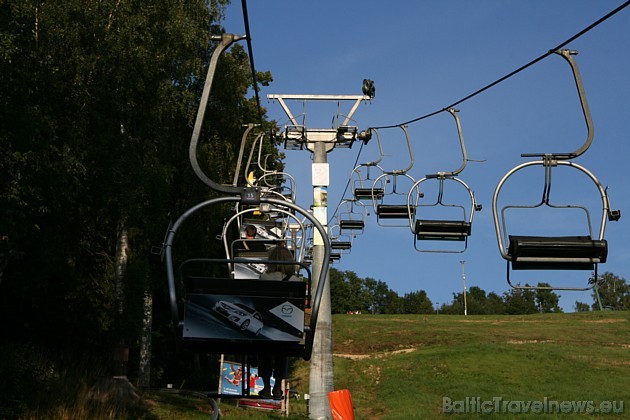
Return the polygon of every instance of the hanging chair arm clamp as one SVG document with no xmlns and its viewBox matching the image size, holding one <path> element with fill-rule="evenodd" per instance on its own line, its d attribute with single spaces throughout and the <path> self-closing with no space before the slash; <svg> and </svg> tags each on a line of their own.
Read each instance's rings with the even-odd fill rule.
<svg viewBox="0 0 630 420">
<path fill-rule="evenodd" d="M 456 174 L 452 172 L 439 172 L 435 174 L 426 174 L 425 177 L 429 179 L 440 179 L 453 178 Z"/>
<path fill-rule="evenodd" d="M 557 167 L 558 165 L 558 161 L 552 154 L 550 155 L 544 155 L 543 158 L 543 166 L 546 167 Z"/>
<path fill-rule="evenodd" d="M 557 163 L 558 160 L 569 160 L 574 158 L 580 155 L 573 153 L 525 153 L 520 155 L 521 157 L 528 158 L 532 158 L 537 157 L 545 159 L 553 159 Z"/>
</svg>

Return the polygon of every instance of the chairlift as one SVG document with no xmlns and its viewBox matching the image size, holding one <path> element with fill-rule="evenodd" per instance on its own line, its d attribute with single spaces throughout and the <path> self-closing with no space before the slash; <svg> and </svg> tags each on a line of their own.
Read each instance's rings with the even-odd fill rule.
<svg viewBox="0 0 630 420">
<path fill-rule="evenodd" d="M 409 213 L 415 214 L 415 208 L 409 207 L 407 203 L 400 204 L 400 202 L 393 204 L 389 202 L 400 196 L 408 195 L 409 189 L 401 186 L 400 184 L 408 183 L 410 185 L 415 184 L 416 180 L 407 173 L 413 167 L 414 159 L 411 143 L 406 126 L 398 126 L 404 133 L 409 154 L 410 160 L 409 164 L 403 169 L 386 170 L 373 181 L 372 188 L 372 192 L 382 187 L 383 193 L 379 198 L 374 193 L 372 196 L 372 204 L 377 217 L 377 224 L 386 227 L 406 227 L 408 224 Z M 400 222 L 404 219 L 404 223 Z"/>
<path fill-rule="evenodd" d="M 329 236 L 331 241 L 331 250 L 334 252 L 338 252 L 342 254 L 346 254 L 349 253 L 352 247 L 352 241 L 353 235 L 346 234 L 342 234 L 340 225 L 338 223 L 334 225 L 328 227 Z"/>
<path fill-rule="evenodd" d="M 340 260 L 341 258 L 341 253 L 339 252 L 331 252 L 329 260 L 330 263 L 334 263 Z"/>
<path fill-rule="evenodd" d="M 310 358 L 319 307 L 331 252 L 328 239 L 324 241 L 324 260 L 312 304 L 311 321 L 305 325 L 305 318 L 299 322 L 299 314 L 303 315 L 307 289 L 305 282 L 282 282 L 251 279 L 217 278 L 205 275 L 197 266 L 202 263 L 232 264 L 249 263 L 267 264 L 272 262 L 262 258 L 255 260 L 243 258 L 207 258 L 186 260 L 182 264 L 187 270 L 179 269 L 184 276 L 176 280 L 172 250 L 177 232 L 187 219 L 200 210 L 224 203 L 251 202 L 256 200 L 257 190 L 248 188 L 241 196 L 224 196 L 200 203 L 188 210 L 177 219 L 169 229 L 164 245 L 164 253 L 166 262 L 171 312 L 175 324 L 183 329 L 183 340 L 194 349 L 214 353 L 223 353 L 251 355 L 253 348 L 257 354 L 269 352 L 291 356 L 300 356 L 306 360 Z M 279 322 L 273 318 L 275 311 L 287 304 L 296 315 L 292 316 L 288 327 L 283 328 L 284 334 L 277 333 L 278 328 L 267 334 L 264 329 L 257 334 L 242 327 L 224 326 L 217 322 L 205 323 L 200 323 L 199 314 L 203 314 L 204 319 L 211 317 L 210 313 L 221 300 L 236 303 L 246 301 L 265 318 L 271 318 L 275 325 Z M 309 212 L 294 204 L 273 198 L 260 197 L 260 202 L 290 207 L 295 213 L 302 214 L 318 231 L 323 238 L 328 238 L 323 226 Z M 186 289 L 184 298 L 177 292 L 182 284 Z M 294 262 L 309 273 L 309 269 L 302 263 Z"/>
<path fill-rule="evenodd" d="M 253 261 L 249 263 L 234 265 L 229 263 L 228 267 L 233 278 L 258 278 L 265 268 L 265 264 L 262 265 L 256 261 L 267 258 L 267 251 L 274 246 L 283 246 L 289 249 L 299 264 L 304 254 L 304 243 L 298 244 L 296 240 L 297 236 L 296 230 L 303 232 L 307 229 L 302 220 L 300 220 L 290 211 L 275 207 L 273 211 L 282 214 L 285 220 L 280 224 L 273 224 L 269 234 L 263 236 L 259 234 L 255 239 L 244 239 L 240 237 L 230 242 L 229 231 L 234 222 L 243 220 L 244 215 L 258 211 L 257 209 L 267 207 L 263 204 L 259 207 L 244 209 L 232 216 L 224 225 L 222 235 L 225 252 L 229 259 L 242 258 Z M 263 220 L 249 219 L 246 224 L 256 226 L 257 229 L 266 226 L 270 226 L 269 222 Z M 245 249 L 244 244 L 260 245 L 249 250 Z M 295 222 L 290 225 L 288 221 L 292 219 Z M 272 229 L 276 229 L 275 235 Z"/>
<path fill-rule="evenodd" d="M 383 169 L 378 165 L 384 157 L 379 133 L 377 129 L 371 128 L 367 137 L 370 138 L 373 131 L 376 137 L 379 153 L 378 159 L 361 164 L 353 168 L 350 176 L 351 180 L 353 197 L 357 200 L 365 201 L 367 205 L 372 205 L 374 199 L 378 199 L 382 198 L 385 190 L 382 186 L 376 186 L 372 185 L 370 174 L 374 169 L 378 171 L 378 175 L 383 174 Z"/>
<path fill-rule="evenodd" d="M 347 199 L 343 199 L 339 204 L 335 212 L 337 215 L 338 222 L 337 223 L 341 232 L 344 233 L 351 231 L 356 234 L 359 234 L 363 232 L 365 225 L 365 221 L 368 215 L 367 207 L 360 200 Z"/>
<path fill-rule="evenodd" d="M 246 178 L 247 186 L 253 187 L 258 186 L 266 188 L 272 194 L 276 194 L 279 198 L 283 198 L 292 202 L 296 202 L 297 185 L 294 177 L 286 172 L 268 169 L 268 154 L 263 157 L 262 153 L 264 141 L 267 136 L 261 133 L 257 138 L 253 147 L 251 148 L 246 166 L 246 173 L 250 174 L 254 171 L 252 167 L 253 153 L 257 150 L 257 154 L 256 165 L 258 169 L 262 174 L 256 179 Z"/>
<path fill-rule="evenodd" d="M 197 351 L 219 354 L 224 353 L 241 355 L 249 371 L 249 357 L 255 354 L 271 354 L 302 357 L 305 361 L 310 359 L 317 325 L 318 315 L 328 271 L 331 250 L 326 230 L 320 222 L 305 209 L 292 202 L 264 195 L 264 189 L 259 187 L 241 187 L 216 183 L 204 173 L 197 161 L 197 152 L 201 129 L 219 56 L 232 43 L 245 37 L 226 34 L 214 39 L 219 41 L 212 55 L 189 147 L 189 156 L 194 172 L 202 182 L 221 195 L 197 204 L 187 210 L 169 226 L 164 242 L 162 254 L 165 260 L 169 295 L 169 305 L 174 325 L 181 329 L 182 339 L 187 346 Z M 269 207 L 281 209 L 289 217 L 303 216 L 324 240 L 323 257 L 313 297 L 310 297 L 310 269 L 295 261 L 286 262 L 260 259 L 260 264 L 279 263 L 299 265 L 306 274 L 307 282 L 295 281 L 284 282 L 255 279 L 235 279 L 229 275 L 217 277 L 207 266 L 217 263 L 220 267 L 250 261 L 240 258 L 190 258 L 182 261 L 177 270 L 173 254 L 173 248 L 177 234 L 186 221 L 203 210 L 220 207 L 228 203 L 244 209 Z M 219 392 L 215 394 L 209 393 L 208 398 L 230 397 Z M 304 309 L 309 305 L 312 309 L 308 323 Z M 242 394 L 238 398 L 249 395 L 249 389 L 243 385 Z"/>
<path fill-rule="evenodd" d="M 457 176 L 464 170 L 468 161 L 467 154 L 459 118 L 457 114 L 458 110 L 452 108 L 447 110 L 455 119 L 462 156 L 462 163 L 459 168 L 453 171 L 427 175 L 423 178 L 417 181 L 409 191 L 407 199 L 409 225 L 414 237 L 414 248 L 420 252 L 461 253 L 467 249 L 467 242 L 470 235 L 475 211 L 480 211 L 482 206 L 477 203 L 473 192 L 469 186 Z M 420 217 L 423 210 L 432 207 L 439 207 L 461 209 L 461 217 L 454 219 L 431 219 L 424 217 Z M 459 187 L 463 187 L 469 198 L 467 205 L 446 203 L 444 199 L 445 183 Z M 425 197 L 425 193 L 421 192 L 421 184 L 434 181 L 438 182 L 436 202 L 428 204 L 421 204 L 421 199 Z M 435 248 L 419 247 L 419 241 L 454 241 L 463 242 L 463 247 L 455 248 Z M 415 209 L 415 214 L 410 210 Z"/>
<path fill-rule="evenodd" d="M 336 250 L 348 251 L 350 250 L 352 246 L 352 242 L 348 240 L 345 241 L 341 240 L 337 240 L 332 242 L 331 243 L 331 249 Z"/>
<path fill-rule="evenodd" d="M 239 180 L 243 157 L 248 139 L 250 134 L 254 128 L 259 127 L 259 124 L 250 123 L 246 125 L 246 128 L 242 136 L 241 143 L 232 185 L 237 186 Z M 250 150 L 250 161 L 255 146 L 262 137 L 263 135 L 262 133 L 258 133 L 257 137 L 256 137 Z M 247 180 L 248 171 L 246 169 L 244 177 Z M 249 166 L 249 163 L 246 165 Z"/>
<path fill-rule="evenodd" d="M 498 244 L 501 255 L 507 262 L 507 280 L 509 285 L 516 289 L 585 290 L 593 289 L 595 282 L 586 287 L 550 286 L 521 286 L 512 282 L 510 278 L 510 265 L 512 270 L 592 270 L 596 279 L 598 264 L 607 262 L 608 244 L 604 237 L 607 220 L 618 221 L 621 215 L 620 210 L 611 210 L 606 189 L 601 184 L 594 174 L 584 167 L 570 160 L 585 153 L 592 143 L 594 130 L 590 113 L 577 64 L 572 56 L 578 52 L 567 50 L 553 51 L 566 60 L 571 67 L 576 84 L 588 132 L 585 143 L 573 153 L 545 153 L 521 154 L 522 157 L 533 157 L 538 159 L 520 164 L 508 171 L 498 183 L 493 196 L 493 215 Z M 566 236 L 526 236 L 510 235 L 507 230 L 506 211 L 510 209 L 534 209 L 543 205 L 556 209 L 579 209 L 585 213 L 587 235 L 583 231 L 576 235 Z M 551 202 L 552 170 L 561 166 L 576 170 L 594 183 L 601 198 L 602 211 L 598 234 L 594 234 L 592 229 L 590 215 L 587 207 L 573 204 L 558 205 Z M 521 170 L 540 165 L 544 171 L 544 182 L 541 202 L 531 205 L 506 205 L 498 212 L 498 200 L 501 190 L 508 179 Z"/>
<path fill-rule="evenodd" d="M 248 159 L 245 168 L 245 173 L 250 175 L 245 176 L 245 187 L 254 188 L 259 188 L 261 196 L 267 197 L 271 197 L 287 201 L 295 202 L 296 186 L 296 182 L 294 177 L 288 173 L 266 169 L 266 160 L 264 166 L 261 162 L 261 156 L 262 144 L 265 138 L 265 134 L 261 133 L 256 137 L 253 145 L 250 150 Z M 284 215 L 288 207 L 272 207 L 266 205 L 261 207 L 254 206 L 255 210 L 253 214 L 271 221 L 284 217 L 287 225 L 290 220 Z M 248 131 L 251 130 L 252 125 L 250 124 L 243 136 L 239 161 L 241 160 L 242 154 Z M 252 168 L 252 158 L 256 150 L 258 149 L 257 170 Z M 239 213 L 244 207 L 238 202 L 235 206 L 235 212 Z M 238 181 L 238 173 L 239 163 L 234 179 Z M 255 172 L 263 174 L 257 178 L 253 177 Z M 239 220 L 239 229 L 242 228 L 242 222 Z M 251 208 L 251 205 L 245 205 L 246 208 Z"/>
</svg>

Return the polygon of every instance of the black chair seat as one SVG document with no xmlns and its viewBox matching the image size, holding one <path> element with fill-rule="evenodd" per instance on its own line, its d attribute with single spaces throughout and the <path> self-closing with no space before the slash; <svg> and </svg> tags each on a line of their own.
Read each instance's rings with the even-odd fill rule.
<svg viewBox="0 0 630 420">
<path fill-rule="evenodd" d="M 409 219 L 409 207 L 406 205 L 390 205 L 380 204 L 382 205 L 377 205 L 376 212 L 379 218 L 384 219 Z M 411 206 L 411 216 L 415 215 L 415 208 Z"/>
<path fill-rule="evenodd" d="M 340 229 L 351 230 L 362 230 L 364 227 L 364 222 L 365 221 L 361 220 L 345 219 L 347 220 L 340 220 L 340 224 L 339 222 Z"/>
<path fill-rule="evenodd" d="M 573 236 L 551 237 L 529 236 L 509 236 L 510 241 L 507 254 L 511 259 L 513 269 L 572 269 L 593 270 L 595 264 L 605 262 L 607 258 L 607 240 L 595 240 L 588 236 Z"/>
<path fill-rule="evenodd" d="M 331 241 L 331 248 L 337 250 L 346 250 L 351 249 L 352 243 L 348 241 Z"/>
<path fill-rule="evenodd" d="M 415 228 L 414 232 L 419 240 L 457 240 L 462 241 L 471 235 L 471 223 L 466 221 L 446 220 L 416 220 Z"/>
<path fill-rule="evenodd" d="M 381 188 L 354 188 L 354 195 L 356 199 L 381 199 L 384 195 L 384 190 Z"/>
</svg>

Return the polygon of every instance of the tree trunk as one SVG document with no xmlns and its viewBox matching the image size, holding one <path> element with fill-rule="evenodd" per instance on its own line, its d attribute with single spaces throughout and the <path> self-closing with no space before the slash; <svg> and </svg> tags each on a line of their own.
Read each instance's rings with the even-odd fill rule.
<svg viewBox="0 0 630 420">
<path fill-rule="evenodd" d="M 150 387 L 150 373 L 152 349 L 151 345 L 152 327 L 152 294 L 148 285 L 144 297 L 144 304 L 142 330 L 140 349 L 139 376 L 139 387 Z"/>
<path fill-rule="evenodd" d="M 124 299 L 124 281 L 128 260 L 128 237 L 127 230 L 124 224 L 122 224 L 118 231 L 118 237 L 116 249 L 115 265 L 115 294 L 116 306 L 119 316 L 122 315 Z"/>
<path fill-rule="evenodd" d="M 8 264 L 9 260 L 8 256 L 6 256 L 2 253 L 0 253 L 0 284 L 2 284 L 2 282 L 4 271 Z"/>
<path fill-rule="evenodd" d="M 115 260 L 115 306 L 116 310 L 115 317 L 115 321 L 114 336 L 117 341 L 114 351 L 113 372 L 114 377 L 123 377 L 127 375 L 127 365 L 129 349 L 124 342 L 122 332 L 122 317 L 124 306 L 124 279 L 126 272 L 128 260 L 128 237 L 127 230 L 123 222 L 121 224 L 118 231 Z"/>
</svg>

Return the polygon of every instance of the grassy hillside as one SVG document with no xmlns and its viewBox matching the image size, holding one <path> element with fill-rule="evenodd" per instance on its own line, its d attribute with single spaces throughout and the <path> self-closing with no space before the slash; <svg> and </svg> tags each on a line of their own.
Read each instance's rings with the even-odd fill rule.
<svg viewBox="0 0 630 420">
<path fill-rule="evenodd" d="M 443 396 L 455 401 L 478 397 L 484 401 L 497 397 L 504 400 L 543 401 L 545 397 L 555 401 L 593 400 L 599 409 L 600 401 L 623 401 L 630 404 L 630 313 L 591 313 L 535 315 L 531 316 L 350 316 L 336 317 L 334 326 L 335 352 L 340 355 L 335 359 L 335 387 L 351 389 L 356 413 L 359 418 L 430 418 L 442 415 Z M 630 416 L 630 406 L 625 411 Z"/>
<path fill-rule="evenodd" d="M 500 413 L 491 413 L 490 418 L 539 418 L 533 411 L 556 410 L 549 418 L 584 418 L 575 404 L 586 404 L 582 409 L 593 411 L 588 418 L 620 419 L 630 417 L 630 312 L 592 312 L 586 313 L 513 316 L 381 315 L 338 315 L 333 317 L 335 388 L 351 390 L 356 419 L 426 419 L 447 417 L 442 408 L 456 412 L 465 411 L 468 397 L 468 413 L 454 416 L 461 418 L 489 418 L 477 412 L 483 408 L 492 411 L 498 406 Z M 230 404 L 222 404 L 224 418 L 281 418 L 275 414 L 241 410 Z M 301 361 L 295 364 L 293 384 L 301 394 L 308 392 L 308 364 Z M 292 418 L 304 418 L 307 412 L 305 401 L 292 402 Z M 529 414 L 510 414 L 526 408 L 513 401 L 531 402 Z M 155 395 L 155 406 L 160 407 L 159 395 Z M 604 415 L 600 409 L 613 411 Z"/>
</svg>

